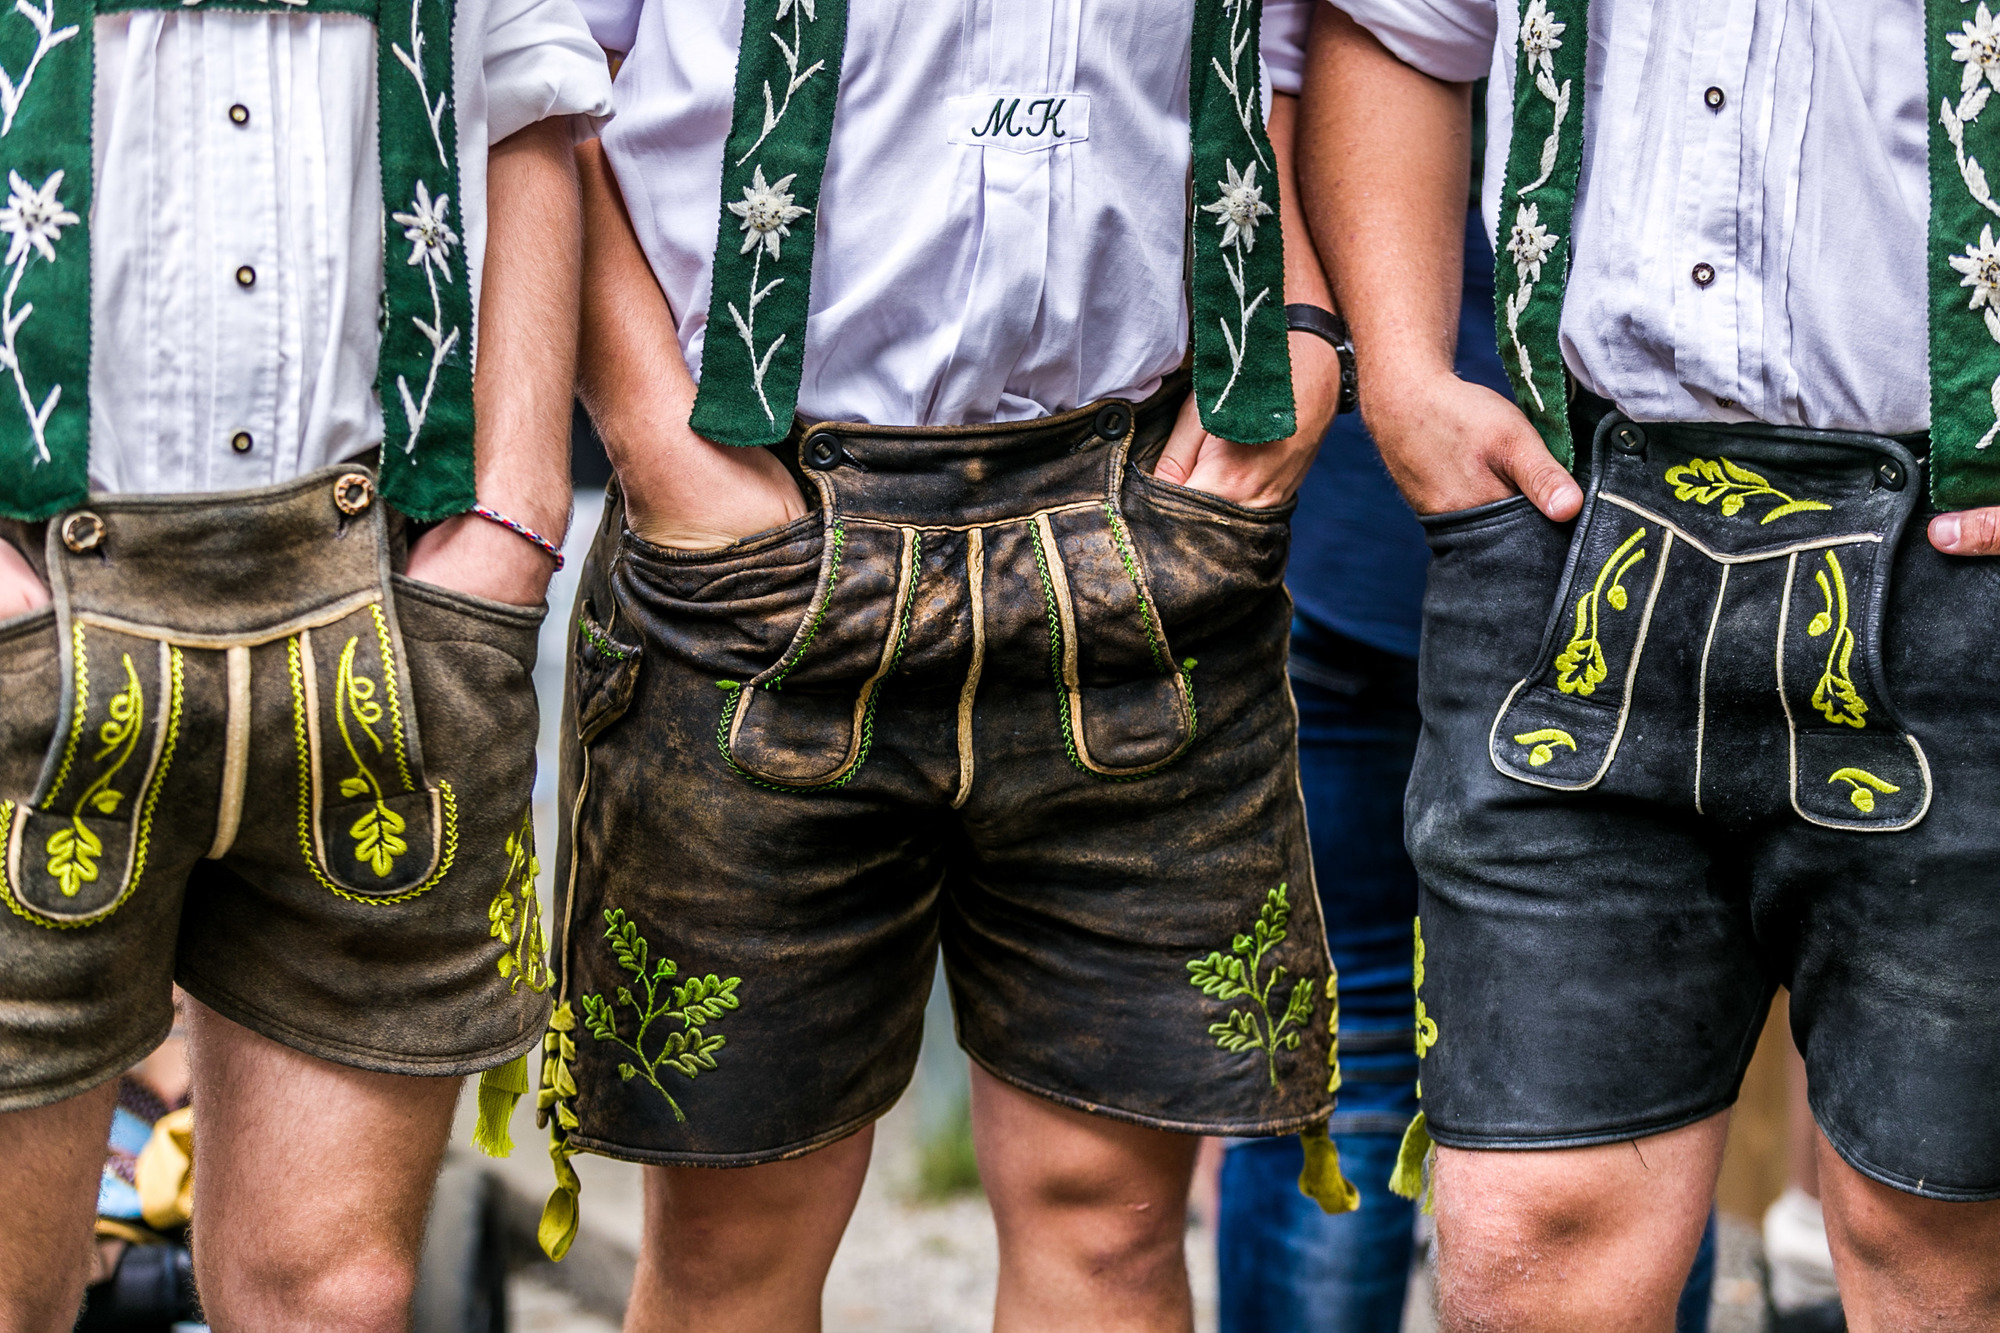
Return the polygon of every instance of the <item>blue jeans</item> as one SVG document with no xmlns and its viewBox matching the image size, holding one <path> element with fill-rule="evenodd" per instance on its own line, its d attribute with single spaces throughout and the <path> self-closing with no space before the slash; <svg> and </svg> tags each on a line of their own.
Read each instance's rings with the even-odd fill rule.
<svg viewBox="0 0 2000 1333">
<path fill-rule="evenodd" d="M 1301 621 L 1295 625 L 1292 675 L 1300 718 L 1300 769 L 1329 944 L 1339 974 L 1341 1090 L 1330 1128 L 1345 1174 L 1360 1190 L 1362 1205 L 1356 1212 L 1330 1217 L 1296 1190 L 1303 1154 L 1296 1138 L 1245 1140 L 1228 1148 L 1222 1175 L 1219 1225 L 1220 1333 L 1399 1333 L 1413 1248 L 1414 1205 L 1387 1191 L 1405 1127 L 1417 1111 L 1411 923 L 1416 912 L 1417 878 L 1402 844 L 1402 802 L 1419 730 L 1413 661 L 1367 647 Z M 1714 1262 L 1713 1218 L 1680 1304 L 1677 1333 L 1705 1333 Z"/>
</svg>

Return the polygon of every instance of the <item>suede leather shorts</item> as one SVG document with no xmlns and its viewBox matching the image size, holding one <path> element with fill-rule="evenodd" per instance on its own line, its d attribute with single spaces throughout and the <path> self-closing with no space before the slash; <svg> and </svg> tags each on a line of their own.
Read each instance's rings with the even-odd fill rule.
<svg viewBox="0 0 2000 1333">
<path fill-rule="evenodd" d="M 1776 986 L 1790 988 L 1792 1030 L 1806 1058 L 1813 1113 L 1832 1144 L 1856 1170 L 1900 1190 L 1953 1201 L 2000 1198 L 2000 825 L 2000 560 L 1945 557 L 1927 543 L 1922 443 L 1873 436 L 1760 427 L 1635 423 L 1613 413 L 1599 423 L 1590 447 L 1586 505 L 1575 524 L 1551 524 L 1522 499 L 1426 520 L 1435 557 L 1426 605 L 1420 692 L 1425 726 L 1406 807 L 1409 844 L 1422 880 L 1418 950 L 1423 1103 L 1432 1137 L 1456 1148 L 1550 1148 L 1630 1139 L 1692 1123 L 1732 1104 Z"/>
<path fill-rule="evenodd" d="M 1328 1118 L 1335 1009 L 1298 785 L 1295 714 L 1286 671 L 1288 511 L 1247 509 L 1149 476 L 1186 389 L 1184 380 L 1141 405 L 1111 400 L 1041 422 L 963 429 L 895 429 L 823 423 L 797 433 L 787 449 L 812 510 L 795 523 L 709 553 L 668 552 L 626 532 L 614 498 L 582 578 L 564 728 L 560 997 L 543 1092 L 570 1147 L 645 1162 L 746 1165 L 797 1155 L 855 1130 L 884 1112 L 911 1078 L 940 941 L 961 1045 L 997 1078 L 1072 1107 L 1166 1130 L 1243 1135 L 1293 1133 Z"/>
<path fill-rule="evenodd" d="M 0 1111 L 56 1102 L 114 1076 L 161 1041 L 172 1024 L 171 985 L 268 1038 L 334 1062 L 392 1073 L 450 1075 L 499 1065 L 539 1039 L 549 1006 L 529 822 L 536 712 L 530 676 L 541 614 L 417 583 L 391 572 L 392 525 L 366 467 L 340 467 L 259 491 L 184 497 L 103 496 L 48 523 L 43 549 L 28 552 L 50 581 L 54 605 L 0 624 L 0 831 Z"/>
</svg>

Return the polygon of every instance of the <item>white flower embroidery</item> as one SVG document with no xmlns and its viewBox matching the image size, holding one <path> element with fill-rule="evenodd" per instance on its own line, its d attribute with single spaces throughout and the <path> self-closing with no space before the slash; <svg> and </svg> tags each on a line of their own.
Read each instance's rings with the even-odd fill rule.
<svg viewBox="0 0 2000 1333">
<path fill-rule="evenodd" d="M 1262 112 L 1262 88 L 1257 55 L 1252 52 L 1246 68 L 1244 58 L 1250 47 L 1250 33 L 1243 28 L 1248 6 L 1241 0 L 1224 0 L 1224 9 L 1230 19 L 1229 51 L 1230 62 L 1227 68 L 1219 58 L 1211 57 L 1211 66 L 1219 82 L 1228 92 L 1250 147 L 1260 163 L 1268 164 L 1255 133 L 1254 126 Z"/>
<path fill-rule="evenodd" d="M 1561 47 L 1560 35 L 1566 30 L 1566 24 L 1555 19 L 1548 11 L 1545 0 L 1533 0 L 1521 18 L 1520 43 L 1531 64 L 1538 72 L 1552 75 L 1552 53 Z"/>
<path fill-rule="evenodd" d="M 816 61 L 802 71 L 799 67 L 799 59 L 803 44 L 804 30 L 801 19 L 816 23 L 815 0 L 779 0 L 774 21 L 780 24 L 789 15 L 792 19 L 792 39 L 788 44 L 780 32 L 772 31 L 769 36 L 779 49 L 788 69 L 788 78 L 782 100 L 775 99 L 768 79 L 763 83 L 764 117 L 759 136 L 733 165 L 739 167 L 751 159 L 787 114 L 793 96 L 824 68 L 824 60 Z"/>
<path fill-rule="evenodd" d="M 404 237 L 413 244 L 407 261 L 410 266 L 422 265 L 429 271 L 433 269 L 448 283 L 453 280 L 449 262 L 452 247 L 460 241 L 447 222 L 450 196 L 441 194 L 433 201 L 425 183 L 419 179 L 416 185 L 416 197 L 409 212 L 392 213 L 392 220 L 404 226 Z"/>
<path fill-rule="evenodd" d="M 425 110 L 441 166 L 449 167 L 451 160 L 442 142 L 441 119 L 447 101 L 447 92 L 441 91 L 433 98 L 429 92 L 424 64 L 425 35 L 421 26 L 420 0 L 412 0 L 410 21 L 411 49 L 406 51 L 398 44 L 392 43 L 392 53 L 413 78 Z"/>
<path fill-rule="evenodd" d="M 1519 207 L 1505 247 L 1516 265 L 1519 282 L 1524 285 L 1539 281 L 1543 264 L 1560 239 L 1539 222 L 1537 204 L 1524 204 Z"/>
<path fill-rule="evenodd" d="M 29 186 L 17 172 L 9 171 L 9 196 L 5 208 L 0 210 L 0 231 L 12 237 L 4 263 L 12 265 L 32 247 L 47 261 L 56 259 L 53 242 L 60 238 L 61 228 L 79 223 L 79 215 L 65 208 L 56 195 L 65 174 L 59 169 L 51 175 L 39 189 Z"/>
<path fill-rule="evenodd" d="M 781 240 L 790 236 L 789 224 L 811 211 L 795 204 L 788 188 L 796 174 L 789 174 L 767 186 L 760 163 L 754 170 L 752 183 L 742 189 L 743 201 L 728 203 L 727 209 L 742 220 L 741 229 L 746 235 L 739 253 L 748 253 L 761 245 L 774 260 L 781 258 Z"/>
<path fill-rule="evenodd" d="M 1960 286 L 1974 288 L 1968 308 L 1994 307 L 2000 303 L 2000 244 L 1996 244 L 1991 225 L 1984 226 L 1977 244 L 1967 246 L 1963 254 L 1950 256 L 1948 260 L 1952 268 L 1963 275 Z"/>
<path fill-rule="evenodd" d="M 35 29 L 38 35 L 37 44 L 17 81 L 0 67 L 0 137 L 10 132 L 40 64 L 53 48 L 76 36 L 80 30 L 77 25 L 54 29 L 54 0 L 44 0 L 39 7 L 26 0 L 17 0 L 12 11 L 25 18 Z"/>
<path fill-rule="evenodd" d="M 798 8 L 802 10 L 807 20 L 816 22 L 815 0 L 796 0 Z M 779 0 L 776 17 L 779 21 L 786 17 L 791 11 L 795 0 Z"/>
<path fill-rule="evenodd" d="M 1240 175 L 1232 162 L 1225 160 L 1226 180 L 1216 182 L 1220 194 L 1218 199 L 1202 207 L 1202 211 L 1213 213 L 1224 230 L 1219 244 L 1225 248 L 1237 246 L 1246 253 L 1254 250 L 1255 232 L 1259 218 L 1273 214 L 1273 209 L 1262 201 L 1262 188 L 1256 184 L 1257 163 L 1253 162 Z"/>
<path fill-rule="evenodd" d="M 397 375 L 397 385 L 409 431 L 405 446 L 406 453 L 414 453 L 430 408 L 442 364 L 451 356 L 462 334 L 459 327 L 443 328 L 442 300 L 437 281 L 452 282 L 451 249 L 460 240 L 447 221 L 450 199 L 445 193 L 432 198 L 425 181 L 418 179 L 409 211 L 392 213 L 392 220 L 404 226 L 404 235 L 412 247 L 407 263 L 423 268 L 432 300 L 432 319 L 427 322 L 412 314 L 411 320 L 432 348 L 425 386 L 420 397 L 412 392 L 405 375 Z"/>
<path fill-rule="evenodd" d="M 1962 24 L 1961 33 L 1946 34 L 1952 48 L 1952 60 L 1965 64 L 1961 76 L 1961 94 L 1969 92 L 1984 79 L 1992 88 L 2000 89 L 2000 28 L 1985 3 L 1980 3 L 1973 19 Z"/>
</svg>

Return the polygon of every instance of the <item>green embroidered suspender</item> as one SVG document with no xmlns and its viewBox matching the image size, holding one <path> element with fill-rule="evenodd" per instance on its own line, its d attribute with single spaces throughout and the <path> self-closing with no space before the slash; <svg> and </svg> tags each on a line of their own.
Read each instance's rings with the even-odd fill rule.
<svg viewBox="0 0 2000 1333">
<path fill-rule="evenodd" d="M 691 424 L 700 435 L 735 446 L 771 445 L 785 439 L 791 428 L 802 373 L 817 211 L 832 127 L 845 39 L 847 0 L 746 0 L 731 130 L 725 148 L 721 210 L 702 376 Z M 1283 266 L 1274 157 L 1263 123 L 1258 42 L 1262 0 L 1196 0 L 1190 84 L 1192 159 L 1197 205 L 1191 226 L 1194 390 L 1206 428 L 1235 442 L 1258 443 L 1287 438 L 1296 431 L 1283 296 Z"/>
<path fill-rule="evenodd" d="M 32 522 L 85 502 L 88 488 L 91 262 L 88 224 L 92 176 L 93 20 L 100 13 L 185 7 L 171 0 L 22 0 L 0 18 L 0 164 L 9 173 L 0 229 L 9 239 L 0 299 L 0 367 L 11 377 L 12 398 L 0 391 L 0 514 Z M 454 200 L 462 205 L 452 94 L 452 6 L 445 0 L 206 0 L 205 8 L 256 12 L 354 13 L 377 24 L 379 131 L 385 227 L 399 231 L 408 251 L 385 247 L 385 319 L 377 384 L 386 420 L 380 482 L 386 498 L 415 519 L 435 519 L 466 510 L 474 503 L 470 292 L 460 236 L 452 223 Z"/>
<path fill-rule="evenodd" d="M 1968 17 L 1967 0 L 1926 0 L 1928 103 L 1936 109 L 1930 142 L 1929 339 L 1933 500 L 1944 509 L 2000 503 L 2000 381 L 2000 245 L 1993 232 L 2000 213 L 1982 162 L 2000 161 L 2000 112 L 1989 113 L 1989 101 L 2000 88 L 2000 23 L 1982 0 Z M 1589 0 L 1526 0 L 1522 5 L 1514 105 L 1515 119 L 1499 210 L 1502 262 L 1496 266 L 1496 313 L 1503 355 L 1520 404 L 1561 463 L 1574 461 L 1558 327 L 1571 258 L 1571 234 L 1583 139 L 1583 85 Z"/>
</svg>

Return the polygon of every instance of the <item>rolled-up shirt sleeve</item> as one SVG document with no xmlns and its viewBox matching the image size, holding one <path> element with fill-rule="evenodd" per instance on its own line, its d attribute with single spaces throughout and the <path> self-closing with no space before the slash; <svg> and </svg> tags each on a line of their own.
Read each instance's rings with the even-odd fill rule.
<svg viewBox="0 0 2000 1333">
<path fill-rule="evenodd" d="M 1320 0 L 1265 0 L 1262 12 L 1260 50 L 1271 91 L 1298 96 L 1303 86 L 1306 35 L 1313 7 Z"/>
<path fill-rule="evenodd" d="M 604 55 L 575 0 L 493 0 L 489 12 L 482 63 L 487 99 L 488 142 L 494 145 L 525 127 L 556 116 L 605 117 L 611 109 L 610 76 Z"/>
<path fill-rule="evenodd" d="M 1495 0 L 1328 0 L 1372 34 L 1398 59 L 1427 75 L 1449 82 L 1470 82 L 1487 75 L 1492 68 L 1498 16 Z"/>
</svg>

